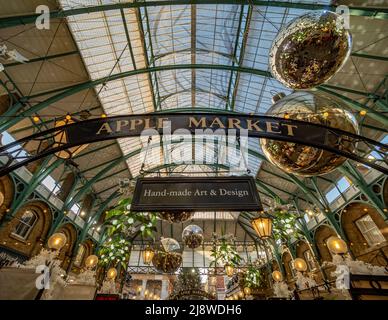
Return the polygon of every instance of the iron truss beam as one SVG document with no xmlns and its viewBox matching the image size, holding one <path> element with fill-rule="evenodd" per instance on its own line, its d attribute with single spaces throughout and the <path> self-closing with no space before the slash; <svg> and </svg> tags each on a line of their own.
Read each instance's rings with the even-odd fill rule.
<svg viewBox="0 0 388 320">
<path fill-rule="evenodd" d="M 271 72 L 257 69 L 238 66 L 226 65 L 198 64 L 180 64 L 178 65 L 169 65 L 145 68 L 122 72 L 99 79 L 82 83 L 69 87 L 65 90 L 33 106 L 27 110 L 19 114 L 17 114 L 23 107 L 22 100 L 15 104 L 6 112 L 0 117 L 0 131 L 4 131 L 17 123 L 26 117 L 30 116 L 54 103 L 79 92 L 108 82 L 128 77 L 149 73 L 168 70 L 189 69 L 199 69 L 235 71 L 257 75 L 258 76 L 271 77 Z M 368 111 L 368 116 L 388 126 L 388 116 L 376 112 L 372 109 L 360 103 L 327 88 L 321 86 L 317 88 L 322 91 L 330 93 L 346 101 L 357 111 L 364 110 Z M 42 95 L 46 95 L 48 93 L 42 93 Z"/>
<path fill-rule="evenodd" d="M 118 10 L 128 8 L 135 8 L 165 6 L 194 5 L 193 4 L 203 5 L 218 4 L 250 4 L 258 6 L 264 6 L 290 8 L 294 8 L 308 10 L 330 10 L 335 11 L 336 6 L 310 3 L 301 3 L 281 1 L 235 0 L 167 0 L 163 1 L 152 1 L 119 3 L 95 6 L 87 6 L 66 10 L 56 10 L 50 12 L 50 19 L 61 18 L 65 18 L 71 16 L 105 11 Z M 377 19 L 388 19 L 388 8 L 380 8 L 360 7 L 350 6 L 350 15 L 371 17 Z M 0 19 L 0 28 L 4 28 L 34 23 L 39 16 L 39 14 L 31 14 L 27 15 L 8 17 Z"/>
</svg>

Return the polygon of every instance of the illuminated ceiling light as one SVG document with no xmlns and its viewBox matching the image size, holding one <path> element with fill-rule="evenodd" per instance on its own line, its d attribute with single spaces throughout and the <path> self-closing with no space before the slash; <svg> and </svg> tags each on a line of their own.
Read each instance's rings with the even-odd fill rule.
<svg viewBox="0 0 388 320">
<path fill-rule="evenodd" d="M 145 248 L 143 252 L 143 263 L 147 265 L 149 265 L 151 263 L 155 253 L 154 254 L 154 250 L 148 246 L 148 247 Z"/>
<path fill-rule="evenodd" d="M 48 246 L 50 249 L 59 250 L 64 246 L 65 246 L 67 239 L 65 234 L 61 233 L 55 233 L 49 238 L 48 242 Z"/>
<path fill-rule="evenodd" d="M 117 270 L 114 268 L 110 268 L 107 273 L 107 278 L 111 280 L 114 280 L 116 278 L 117 274 Z"/>
<path fill-rule="evenodd" d="M 86 215 L 85 211 L 81 211 L 80 216 L 83 217 Z"/>
<path fill-rule="evenodd" d="M 33 119 L 34 122 L 37 123 L 41 120 L 40 119 L 38 116 L 34 116 Z"/>
<path fill-rule="evenodd" d="M 366 110 L 362 110 L 358 113 L 362 116 L 364 116 L 368 113 L 367 112 Z"/>
<path fill-rule="evenodd" d="M 101 116 L 101 118 L 106 118 L 108 116 L 104 113 L 102 113 Z"/>
<path fill-rule="evenodd" d="M 297 271 L 303 272 L 307 271 L 307 265 L 304 259 L 298 258 L 297 257 L 294 261 L 294 266 Z"/>
<path fill-rule="evenodd" d="M 339 254 L 345 254 L 347 251 L 347 246 L 344 240 L 334 236 L 332 236 L 326 241 L 327 245 L 327 246 L 332 253 Z"/>
<path fill-rule="evenodd" d="M 67 114 L 65 118 L 66 120 L 70 121 L 72 119 L 71 115 Z"/>
<path fill-rule="evenodd" d="M 254 229 L 258 235 L 260 239 L 267 239 L 271 237 L 272 231 L 272 218 L 268 215 L 262 215 L 253 219 L 251 223 Z"/>
<path fill-rule="evenodd" d="M 97 265 L 98 261 L 98 257 L 95 255 L 92 255 L 88 256 L 85 260 L 85 264 L 87 268 L 93 268 Z"/>
<path fill-rule="evenodd" d="M 291 116 L 287 113 L 284 114 L 284 119 L 289 119 L 290 117 Z"/>
<path fill-rule="evenodd" d="M 244 290 L 244 294 L 247 296 L 251 295 L 251 288 L 249 287 L 245 287 Z"/>
<path fill-rule="evenodd" d="M 324 118 L 328 118 L 329 117 L 329 113 L 328 112 L 324 112 L 323 115 Z"/>
<path fill-rule="evenodd" d="M 364 212 L 368 212 L 368 209 L 366 208 L 363 209 Z"/>
<path fill-rule="evenodd" d="M 280 271 L 276 270 L 272 272 L 272 278 L 277 282 L 278 282 L 282 281 L 283 277 Z"/>
</svg>

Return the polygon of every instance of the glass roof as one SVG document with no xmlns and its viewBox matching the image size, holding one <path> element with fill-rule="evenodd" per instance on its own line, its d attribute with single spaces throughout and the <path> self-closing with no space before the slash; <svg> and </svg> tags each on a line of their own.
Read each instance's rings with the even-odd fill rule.
<svg viewBox="0 0 388 320">
<path fill-rule="evenodd" d="M 246 113 L 265 113 L 271 105 L 271 97 L 278 92 L 291 92 L 272 78 L 228 70 L 216 66 L 241 66 L 267 71 L 269 48 L 280 27 L 295 17 L 304 13 L 303 9 L 262 6 L 223 4 L 213 5 L 177 5 L 128 8 L 77 15 L 68 17 L 68 21 L 91 78 L 99 79 L 122 72 L 143 68 L 182 65 L 179 69 L 154 71 L 120 79 L 95 87 L 107 115 L 137 114 L 169 109 L 202 108 L 229 110 Z M 164 165 L 170 151 L 162 142 L 160 147 L 153 150 L 148 166 L 143 166 L 144 170 Z M 60 0 L 64 10 L 75 8 L 108 4 L 128 1 L 92 0 L 79 2 L 72 0 Z M 140 148 L 142 144 L 140 138 L 127 138 L 118 140 L 124 155 Z M 140 156 L 127 161 L 132 177 L 139 176 L 144 159 Z M 262 161 L 253 155 L 248 155 L 247 163 L 251 175 L 256 175 Z M 174 146 L 174 152 L 185 152 L 193 146 L 182 143 Z M 249 148 L 260 153 L 258 139 L 249 139 Z M 218 149 L 218 160 L 222 159 L 224 151 L 222 147 Z M 207 65 L 215 68 L 192 68 L 192 65 Z M 321 4 L 329 4 L 330 1 L 314 1 Z M 161 143 L 156 136 L 151 143 Z M 308 3 L 312 1 L 294 1 Z M 205 153 L 209 150 L 196 151 Z"/>
</svg>

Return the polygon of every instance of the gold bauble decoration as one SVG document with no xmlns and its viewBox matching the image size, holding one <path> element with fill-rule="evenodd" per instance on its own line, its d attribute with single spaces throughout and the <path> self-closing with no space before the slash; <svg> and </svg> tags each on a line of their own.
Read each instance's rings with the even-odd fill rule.
<svg viewBox="0 0 388 320">
<path fill-rule="evenodd" d="M 55 233 L 49 238 L 48 242 L 48 246 L 50 249 L 59 250 L 66 244 L 67 240 L 67 238 L 65 234 L 60 232 L 59 233 Z"/>
<path fill-rule="evenodd" d="M 85 266 L 88 268 L 94 268 L 97 264 L 99 259 L 98 258 L 96 255 L 92 255 L 88 256 L 85 260 Z"/>
<path fill-rule="evenodd" d="M 267 115 L 283 118 L 287 115 L 287 118 L 297 120 L 319 124 L 334 128 L 340 129 L 354 134 L 358 134 L 358 125 L 352 114 L 346 110 L 347 106 L 342 102 L 335 100 L 327 95 L 314 92 L 299 91 L 291 94 L 279 100 L 267 111 Z M 278 141 L 266 139 L 259 139 L 263 152 L 268 160 L 283 171 L 301 176 L 314 176 L 326 174 L 332 171 L 346 161 L 345 157 L 317 148 L 291 142 Z M 325 144 L 335 149 L 350 152 L 354 152 L 354 145 L 342 137 L 336 137 L 332 134 L 331 137 Z"/>
<path fill-rule="evenodd" d="M 345 28 L 342 16 L 330 11 L 318 11 L 308 13 L 294 19 L 279 31 L 272 44 L 269 56 L 269 63 L 272 75 L 278 80 L 286 86 L 293 89 L 307 89 L 315 87 L 329 80 L 344 64 L 350 55 L 352 44 L 352 40 L 350 32 Z"/>
<path fill-rule="evenodd" d="M 159 219 L 160 218 L 170 223 L 179 223 L 184 222 L 190 219 L 195 214 L 192 212 L 180 211 L 182 212 L 158 212 Z"/>
<path fill-rule="evenodd" d="M 347 246 L 345 241 L 335 236 L 331 236 L 327 241 L 327 246 L 330 251 L 335 254 L 345 254 L 348 250 Z"/>
<path fill-rule="evenodd" d="M 172 273 L 176 271 L 180 266 L 182 262 L 182 255 L 180 251 L 180 247 L 178 242 L 172 238 L 161 238 L 160 245 L 158 249 L 156 250 L 154 255 L 152 259 L 152 264 L 158 271 L 166 273 Z"/>
<path fill-rule="evenodd" d="M 155 251 L 155 254 L 152 260 L 152 263 L 155 268 L 159 271 L 165 273 L 172 273 L 176 271 L 180 266 L 182 262 L 182 256 L 180 253 L 176 252 L 166 252 L 162 250 L 157 250 L 159 251 Z"/>
<path fill-rule="evenodd" d="M 182 240 L 185 245 L 186 246 L 192 249 L 198 248 L 202 243 L 204 238 L 202 228 L 196 225 L 189 225 L 183 230 L 182 235 Z"/>
</svg>

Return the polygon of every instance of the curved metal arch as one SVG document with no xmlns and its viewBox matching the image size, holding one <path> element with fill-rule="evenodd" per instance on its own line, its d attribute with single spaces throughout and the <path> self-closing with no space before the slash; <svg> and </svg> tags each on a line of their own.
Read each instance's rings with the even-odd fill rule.
<svg viewBox="0 0 388 320">
<path fill-rule="evenodd" d="M 188 88 L 186 89 L 185 89 L 168 94 L 164 96 L 161 96 L 158 105 L 159 107 L 161 104 L 161 103 L 176 95 L 179 95 L 183 93 L 187 93 L 192 92 L 192 88 Z M 208 94 L 214 96 L 219 99 L 225 102 L 228 100 L 226 96 L 223 96 L 214 92 L 208 91 L 210 90 L 205 90 L 200 88 L 196 88 L 194 89 L 195 93 L 206 94 Z"/>
<path fill-rule="evenodd" d="M 204 49 L 200 48 L 196 48 L 194 52 L 195 53 L 210 54 L 214 54 L 230 59 L 231 61 L 235 61 L 236 64 L 237 62 L 234 56 L 230 54 L 216 51 L 212 50 Z M 151 63 L 155 62 L 158 60 L 166 57 L 172 55 L 184 53 L 188 53 L 192 54 L 193 53 L 192 48 L 187 48 L 181 50 L 168 52 L 154 56 L 154 59 L 149 62 Z"/>
<path fill-rule="evenodd" d="M 143 68 L 119 73 L 103 78 L 85 82 L 71 87 L 33 106 L 19 115 L 17 114 L 23 106 L 22 103 L 25 102 L 26 97 L 7 110 L 0 118 L 0 131 L 4 131 L 11 127 L 26 117 L 30 116 L 54 103 L 83 90 L 112 81 L 141 74 L 143 74 L 167 70 L 193 69 L 214 70 L 221 70 L 234 71 L 251 74 L 264 77 L 272 77 L 270 72 L 257 69 L 238 66 L 205 64 L 183 64 L 179 65 L 169 65 L 154 67 Z M 356 111 L 364 110 L 368 111 L 368 116 L 388 126 L 388 117 L 381 113 L 377 113 L 372 109 L 360 103 L 328 89 L 323 86 L 319 86 L 318 89 L 341 98 L 352 106 Z M 42 93 L 42 95 L 46 95 L 48 93 Z"/>
<path fill-rule="evenodd" d="M 31 116 L 37 112 L 64 98 L 75 94 L 83 90 L 107 83 L 108 82 L 141 74 L 146 74 L 159 71 L 172 70 L 190 69 L 219 70 L 236 71 L 267 77 L 271 77 L 270 72 L 251 68 L 235 66 L 225 65 L 199 64 L 183 64 L 179 65 L 169 65 L 154 67 L 143 68 L 119 73 L 102 78 L 75 85 L 33 106 L 18 116 L 16 114 L 23 107 L 22 102 L 25 102 L 25 99 L 17 103 L 10 108 L 1 116 L 2 120 L 0 123 L 0 131 L 4 131 L 19 122 L 27 116 Z M 48 93 L 42 93 L 42 95 L 46 95 Z"/>
<path fill-rule="evenodd" d="M 163 1 L 148 1 L 140 2 L 136 1 L 132 2 L 110 4 L 95 6 L 87 6 L 74 9 L 50 11 L 50 18 L 52 19 L 97 12 L 123 9 L 128 8 L 135 8 L 165 6 L 188 5 L 199 4 L 207 5 L 214 4 L 240 4 L 275 7 L 294 8 L 309 10 L 328 10 L 335 11 L 337 6 L 333 5 L 313 4 L 279 1 L 266 1 L 252 0 L 250 1 L 238 0 L 165 0 Z M 9 17 L 0 19 L 0 28 L 4 28 L 35 23 L 40 14 L 29 14 L 29 15 Z M 350 7 L 350 15 L 365 16 L 381 19 L 388 19 L 388 10 L 384 8 L 354 7 Z"/>
</svg>

